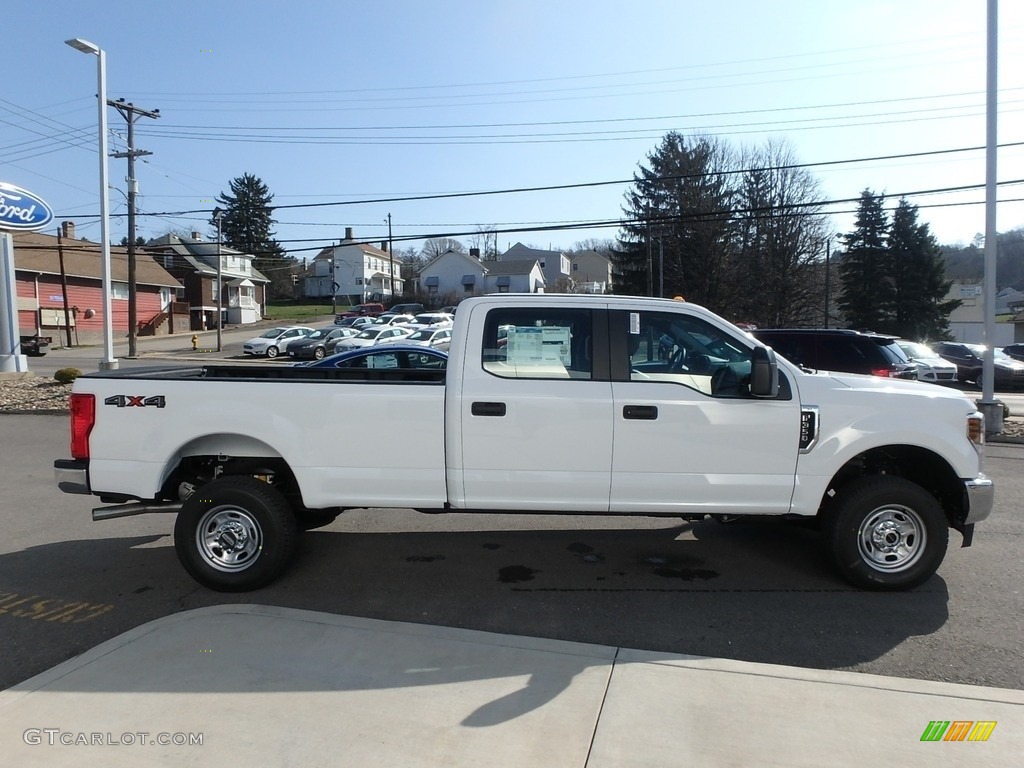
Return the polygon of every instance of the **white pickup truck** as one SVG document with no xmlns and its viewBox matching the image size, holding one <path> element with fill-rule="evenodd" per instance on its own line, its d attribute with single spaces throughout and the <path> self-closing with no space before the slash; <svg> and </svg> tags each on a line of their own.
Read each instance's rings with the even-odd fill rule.
<svg viewBox="0 0 1024 768">
<path fill-rule="evenodd" d="M 468 299 L 459 306 L 446 371 L 405 368 L 355 369 L 212 365 L 187 369 L 139 369 L 98 373 L 78 378 L 71 397 L 71 458 L 54 462 L 58 486 L 66 492 L 92 494 L 108 505 L 92 510 L 96 520 L 150 512 L 177 512 L 174 543 L 182 564 L 197 581 L 215 590 L 240 591 L 263 586 L 283 573 L 294 553 L 299 530 L 325 524 L 349 508 L 411 508 L 433 512 L 533 512 L 727 519 L 739 515 L 772 515 L 819 521 L 825 543 L 843 577 L 862 588 L 907 589 L 922 583 L 940 567 L 952 527 L 970 544 L 974 524 L 990 515 L 994 485 L 982 472 L 983 418 L 963 394 L 931 384 L 800 370 L 732 324 L 695 304 L 628 297 L 505 294 Z M 358 450 L 339 449 L 341 435 L 401 433 L 404 450 L 396 453 L 385 440 L 360 440 Z"/>
</svg>

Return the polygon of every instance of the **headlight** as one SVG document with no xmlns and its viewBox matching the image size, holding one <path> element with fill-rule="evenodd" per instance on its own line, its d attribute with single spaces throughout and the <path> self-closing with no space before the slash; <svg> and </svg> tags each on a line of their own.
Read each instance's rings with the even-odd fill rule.
<svg viewBox="0 0 1024 768">
<path fill-rule="evenodd" d="M 984 445 L 984 416 L 979 412 L 974 412 L 968 416 L 967 423 L 967 435 L 971 442 L 979 446 Z"/>
</svg>

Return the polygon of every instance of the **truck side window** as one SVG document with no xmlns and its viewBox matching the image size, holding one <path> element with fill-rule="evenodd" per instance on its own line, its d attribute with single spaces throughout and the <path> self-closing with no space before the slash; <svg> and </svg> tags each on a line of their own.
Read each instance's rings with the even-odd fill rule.
<svg viewBox="0 0 1024 768">
<path fill-rule="evenodd" d="M 630 380 L 640 382 L 667 382 L 682 385 L 715 397 L 742 397 L 748 394 L 751 360 L 750 348 L 733 336 L 700 318 L 675 313 L 641 312 L 628 312 L 630 326 L 628 340 Z"/>
<path fill-rule="evenodd" d="M 510 308 L 493 310 L 488 313 L 484 327 L 481 361 L 484 370 L 494 375 L 505 378 L 557 379 L 591 380 L 593 353 L 592 315 L 590 310 L 551 308 Z"/>
</svg>

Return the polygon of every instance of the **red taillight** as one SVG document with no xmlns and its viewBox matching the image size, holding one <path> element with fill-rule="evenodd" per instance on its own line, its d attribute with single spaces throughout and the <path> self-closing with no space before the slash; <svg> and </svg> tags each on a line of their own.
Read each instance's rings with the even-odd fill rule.
<svg viewBox="0 0 1024 768">
<path fill-rule="evenodd" d="M 898 376 L 897 371 L 887 368 L 880 369 L 873 369 L 870 374 L 881 377 L 894 377 Z"/>
<path fill-rule="evenodd" d="M 71 454 L 73 459 L 89 459 L 89 436 L 95 422 L 95 396 L 91 394 L 73 393 L 70 397 L 71 431 Z"/>
</svg>

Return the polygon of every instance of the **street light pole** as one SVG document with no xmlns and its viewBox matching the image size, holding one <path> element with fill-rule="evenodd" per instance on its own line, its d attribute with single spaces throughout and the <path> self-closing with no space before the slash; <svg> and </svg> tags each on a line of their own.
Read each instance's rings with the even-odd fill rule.
<svg viewBox="0 0 1024 768">
<path fill-rule="evenodd" d="M 119 365 L 113 351 L 111 264 L 109 237 L 109 209 L 108 192 L 106 95 L 106 65 L 105 52 L 98 46 L 84 39 L 77 38 L 64 41 L 71 47 L 81 52 L 97 55 L 99 153 L 101 248 L 101 271 L 104 348 L 104 356 L 99 365 L 99 370 L 109 370 L 118 369 Z"/>
</svg>

